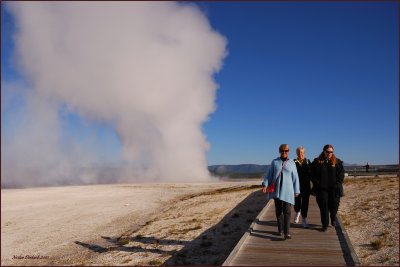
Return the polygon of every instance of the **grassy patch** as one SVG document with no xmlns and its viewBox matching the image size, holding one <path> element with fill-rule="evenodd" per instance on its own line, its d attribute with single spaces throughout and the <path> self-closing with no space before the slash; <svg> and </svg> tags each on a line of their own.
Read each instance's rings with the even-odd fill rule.
<svg viewBox="0 0 400 267">
<path fill-rule="evenodd" d="M 121 237 L 117 240 L 117 244 L 121 246 L 126 245 L 130 242 L 130 241 L 129 237 Z"/>
<path fill-rule="evenodd" d="M 158 259 L 153 260 L 149 261 L 149 265 L 154 266 L 159 266 L 163 264 L 163 261 Z"/>
<path fill-rule="evenodd" d="M 372 241 L 371 240 L 370 244 L 373 249 L 377 250 L 381 249 L 384 245 L 384 243 L 382 239 L 376 239 Z"/>
</svg>

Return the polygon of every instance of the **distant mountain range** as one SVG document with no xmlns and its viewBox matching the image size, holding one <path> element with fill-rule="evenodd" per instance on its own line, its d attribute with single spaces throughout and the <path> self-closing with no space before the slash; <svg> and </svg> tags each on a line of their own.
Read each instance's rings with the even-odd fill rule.
<svg viewBox="0 0 400 267">
<path fill-rule="evenodd" d="M 260 173 L 267 172 L 269 168 L 270 165 L 247 164 L 246 164 L 241 164 L 237 165 L 213 165 L 208 167 L 209 171 L 213 173 Z"/>
<path fill-rule="evenodd" d="M 235 165 L 215 165 L 207 166 L 211 174 L 217 176 L 224 176 L 233 178 L 252 177 L 260 177 L 266 173 L 269 169 L 271 165 L 247 164 L 239 164 Z M 385 171 L 398 172 L 399 168 L 399 164 L 392 164 L 390 165 L 370 165 L 370 171 Z M 365 170 L 365 165 L 343 163 L 346 172 L 357 170 L 358 171 Z"/>
<path fill-rule="evenodd" d="M 270 166 L 270 165 L 247 164 L 240 164 L 238 165 L 213 165 L 208 167 L 209 170 L 212 175 L 220 177 L 239 178 L 258 178 L 265 174 L 268 170 Z"/>
</svg>

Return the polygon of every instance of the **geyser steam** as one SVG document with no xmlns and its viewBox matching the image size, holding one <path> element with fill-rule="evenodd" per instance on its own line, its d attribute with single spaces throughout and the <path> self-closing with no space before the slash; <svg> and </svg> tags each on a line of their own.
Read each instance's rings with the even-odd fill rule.
<svg viewBox="0 0 400 267">
<path fill-rule="evenodd" d="M 17 31 L 15 37 L 16 56 L 21 71 L 25 76 L 30 87 L 25 99 L 25 105 L 21 112 L 24 123 L 17 123 L 12 135 L 4 141 L 2 185 L 42 185 L 98 182 L 98 173 L 77 171 L 81 167 L 96 162 L 96 155 L 63 135 L 59 112 L 61 105 L 88 121 L 107 123 L 114 127 L 122 146 L 122 158 L 126 168 L 112 179 L 102 178 L 102 182 L 113 181 L 132 182 L 145 179 L 167 181 L 196 181 L 208 179 L 206 155 L 208 144 L 200 128 L 215 108 L 215 93 L 217 86 L 213 80 L 213 74 L 220 70 L 226 51 L 226 39 L 212 29 L 205 15 L 194 5 L 165 2 L 13 2 L 6 7 L 14 14 Z"/>
</svg>

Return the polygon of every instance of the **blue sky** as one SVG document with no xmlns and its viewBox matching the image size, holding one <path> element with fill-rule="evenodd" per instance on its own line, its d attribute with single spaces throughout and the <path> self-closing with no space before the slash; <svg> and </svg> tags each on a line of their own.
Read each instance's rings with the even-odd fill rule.
<svg viewBox="0 0 400 267">
<path fill-rule="evenodd" d="M 212 146 L 208 156 L 209 163 L 252 163 L 265 164 L 278 154 L 278 144 L 288 143 L 292 149 L 290 157 L 295 157 L 295 147 L 302 145 L 306 148 L 306 156 L 313 158 L 319 154 L 325 144 L 330 143 L 335 147 L 337 156 L 349 163 L 398 163 L 398 7 L 397 3 L 353 2 L 281 2 L 233 3 L 219 2 L 200 5 L 209 16 L 213 28 L 227 37 L 229 54 L 222 70 L 215 78 L 220 85 L 217 97 L 217 110 L 205 126 L 205 131 Z"/>
<path fill-rule="evenodd" d="M 288 143 L 292 150 L 290 156 L 295 157 L 295 147 L 302 145 L 306 148 L 306 157 L 313 158 L 319 154 L 325 144 L 330 143 L 335 147 L 336 155 L 347 163 L 370 164 L 398 163 L 399 135 L 398 118 L 398 3 L 392 2 L 196 2 L 209 19 L 212 27 L 228 39 L 228 53 L 222 69 L 214 78 L 219 85 L 216 100 L 217 109 L 203 126 L 203 130 L 211 147 L 207 155 L 209 165 L 250 163 L 267 164 L 278 155 L 278 145 Z M 96 134 L 102 145 L 98 152 L 107 160 L 116 159 L 120 149 L 118 139 L 112 128 L 106 125 L 81 120 L 78 116 L 65 112 L 64 117 L 65 134 L 85 136 Z M 2 81 L 24 82 L 14 65 L 11 55 L 13 50 L 12 34 L 15 29 L 11 15 L 5 11 L 2 4 L 2 56 L 1 63 Z M 9 117 L 19 100 L 17 95 L 2 101 L 2 135 L 11 134 Z"/>
</svg>

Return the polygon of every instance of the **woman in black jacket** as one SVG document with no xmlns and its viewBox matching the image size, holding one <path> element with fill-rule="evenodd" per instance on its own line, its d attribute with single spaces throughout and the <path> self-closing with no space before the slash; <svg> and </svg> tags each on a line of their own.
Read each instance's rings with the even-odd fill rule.
<svg viewBox="0 0 400 267">
<path fill-rule="evenodd" d="M 305 158 L 305 148 L 301 146 L 296 149 L 297 158 L 294 161 L 296 164 L 298 174 L 300 183 L 300 195 L 295 198 L 295 202 L 294 209 L 296 213 L 294 219 L 294 223 L 299 223 L 299 218 L 301 214 L 302 217 L 302 224 L 304 228 L 308 228 L 307 219 L 308 209 L 309 205 L 309 201 L 311 190 L 310 180 L 311 174 L 311 163 L 309 159 Z"/>
<path fill-rule="evenodd" d="M 342 184 L 344 179 L 344 171 L 342 161 L 334 156 L 334 147 L 328 144 L 323 147 L 323 151 L 318 158 L 315 158 L 312 164 L 312 179 L 317 202 L 320 209 L 322 227 L 322 231 L 326 231 L 329 224 L 329 218 L 330 218 L 332 226 L 336 226 L 336 215 L 339 207 L 340 199 L 343 195 L 343 188 Z"/>
</svg>

